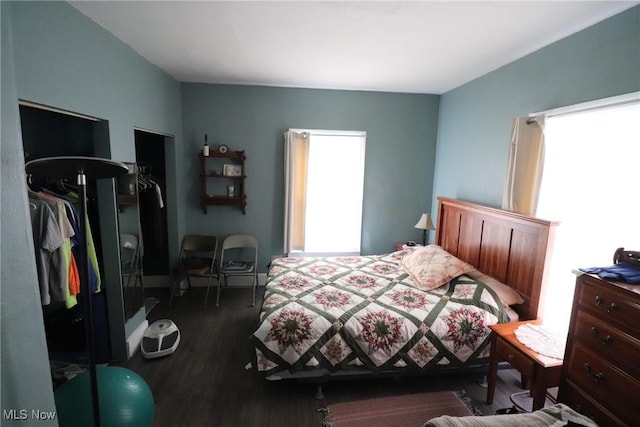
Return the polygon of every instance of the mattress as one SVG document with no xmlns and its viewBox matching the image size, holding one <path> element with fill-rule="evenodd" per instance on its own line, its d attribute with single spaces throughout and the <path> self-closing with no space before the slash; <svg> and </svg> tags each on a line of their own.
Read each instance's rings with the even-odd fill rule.
<svg viewBox="0 0 640 427">
<path fill-rule="evenodd" d="M 252 368 L 266 377 L 282 372 L 292 373 L 312 371 L 354 371 L 379 372 L 406 370 L 424 371 L 439 367 L 455 367 L 488 363 L 491 324 L 509 321 L 503 305 L 494 291 L 483 283 L 464 275 L 455 278 L 437 289 L 426 291 L 417 288 L 402 266 L 400 261 L 407 252 L 399 251 L 388 254 L 367 256 L 310 258 L 296 257 L 275 259 L 270 266 L 257 330 L 250 336 Z"/>
</svg>

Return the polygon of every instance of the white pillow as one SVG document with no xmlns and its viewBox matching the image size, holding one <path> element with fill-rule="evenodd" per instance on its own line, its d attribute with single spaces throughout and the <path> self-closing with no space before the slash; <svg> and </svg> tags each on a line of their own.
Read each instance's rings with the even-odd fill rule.
<svg viewBox="0 0 640 427">
<path fill-rule="evenodd" d="M 509 306 L 517 304 L 521 304 L 525 302 L 521 295 L 514 289 L 494 278 L 474 269 L 474 270 L 466 273 L 466 275 L 489 286 L 499 297 L 505 306 Z"/>
</svg>

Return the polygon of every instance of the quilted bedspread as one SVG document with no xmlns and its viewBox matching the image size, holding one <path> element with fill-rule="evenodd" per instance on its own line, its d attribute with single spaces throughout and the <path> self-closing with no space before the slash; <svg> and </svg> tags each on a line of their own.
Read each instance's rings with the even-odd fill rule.
<svg viewBox="0 0 640 427">
<path fill-rule="evenodd" d="M 489 325 L 507 321 L 507 317 L 497 296 L 489 287 L 464 275 L 433 291 L 423 291 L 416 288 L 400 262 L 405 252 L 399 251 L 387 255 L 347 257 L 305 258 L 280 258 L 273 261 L 268 276 L 260 318 L 260 327 L 251 335 L 253 367 L 263 375 L 268 376 L 283 371 L 293 372 L 321 368 L 334 372 L 340 370 L 390 371 L 407 368 L 425 370 L 438 366 L 458 366 L 485 362 L 489 352 Z"/>
</svg>

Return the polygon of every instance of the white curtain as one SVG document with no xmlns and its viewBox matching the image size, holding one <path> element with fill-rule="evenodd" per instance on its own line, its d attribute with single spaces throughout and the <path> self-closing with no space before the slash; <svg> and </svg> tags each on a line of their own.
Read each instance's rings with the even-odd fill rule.
<svg viewBox="0 0 640 427">
<path fill-rule="evenodd" d="M 534 118 L 522 117 L 513 120 L 509 154 L 508 167 L 503 196 L 502 209 L 534 216 L 536 212 L 544 162 L 544 116 Z"/>
<path fill-rule="evenodd" d="M 310 137 L 308 133 L 304 132 L 287 131 L 284 135 L 285 145 L 285 168 L 284 229 L 284 253 L 288 254 L 293 251 L 303 251 L 305 238 L 304 224 L 306 199 L 307 179 L 307 169 Z"/>
</svg>

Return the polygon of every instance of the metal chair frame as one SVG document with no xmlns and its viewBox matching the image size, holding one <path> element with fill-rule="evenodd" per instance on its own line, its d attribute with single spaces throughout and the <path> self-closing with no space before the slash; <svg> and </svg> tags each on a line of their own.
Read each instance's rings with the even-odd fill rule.
<svg viewBox="0 0 640 427">
<path fill-rule="evenodd" d="M 228 276 L 249 276 L 253 277 L 252 286 L 252 297 L 251 306 L 255 306 L 255 296 L 258 283 L 257 263 L 258 253 L 258 241 L 254 236 L 246 234 L 234 234 L 228 236 L 223 240 L 220 259 L 220 273 L 224 280 L 225 287 L 228 286 Z M 224 264 L 229 261 L 226 252 L 230 250 L 248 250 L 253 251 L 253 260 L 249 261 L 248 255 L 241 260 L 235 259 L 231 261 L 241 261 L 245 263 L 245 268 L 231 268 Z M 219 306 L 219 301 L 221 285 L 220 279 L 218 285 L 218 289 L 216 302 L 216 306 Z"/>
<path fill-rule="evenodd" d="M 191 277 L 207 278 L 207 288 L 204 303 L 206 308 L 211 282 L 214 277 L 220 282 L 219 272 L 217 268 L 216 260 L 218 245 L 218 239 L 216 236 L 204 235 L 185 235 L 182 241 L 179 257 L 179 263 L 175 273 L 175 279 L 171 291 L 169 306 L 171 306 L 176 289 L 182 280 L 186 278 L 189 288 L 191 288 Z"/>
<path fill-rule="evenodd" d="M 140 282 L 140 287 L 143 293 L 143 285 L 142 258 L 143 249 L 138 236 L 133 234 L 121 233 L 119 237 L 120 239 L 121 263 L 124 291 L 125 291 L 130 287 L 132 278 L 134 278 L 132 300 L 135 300 L 136 283 Z M 123 254 L 127 251 L 132 251 L 131 258 L 123 259 Z M 125 275 L 127 277 L 126 284 L 124 280 Z"/>
</svg>

